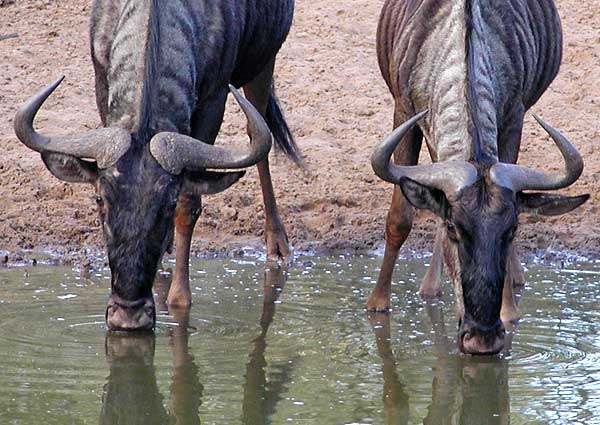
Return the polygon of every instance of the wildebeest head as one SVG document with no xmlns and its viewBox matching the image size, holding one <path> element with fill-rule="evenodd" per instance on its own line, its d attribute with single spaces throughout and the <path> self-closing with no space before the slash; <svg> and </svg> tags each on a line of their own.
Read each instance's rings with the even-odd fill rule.
<svg viewBox="0 0 600 425">
<path fill-rule="evenodd" d="M 213 146 L 177 133 L 160 132 L 154 135 L 148 143 L 136 140 L 137 135 L 120 128 L 103 128 L 73 137 L 48 137 L 35 132 L 32 123 L 39 108 L 61 82 L 62 77 L 32 97 L 17 114 L 14 123 L 17 136 L 28 147 L 41 153 L 44 163 L 53 175 L 67 182 L 92 184 L 96 191 L 96 201 L 106 243 L 111 273 L 111 292 L 106 313 L 106 323 L 110 330 L 133 330 L 152 329 L 155 323 L 155 310 L 152 292 L 152 283 L 162 256 L 172 241 L 174 218 L 178 199 L 191 195 L 213 194 L 225 190 L 241 178 L 245 172 L 211 172 L 206 169 L 240 169 L 256 164 L 268 155 L 271 145 L 271 134 L 262 117 L 254 107 L 232 87 L 232 92 L 247 117 L 252 141 L 251 148 L 245 152 L 238 152 Z"/>
<path fill-rule="evenodd" d="M 566 187 L 574 183 L 582 173 L 583 161 L 577 150 L 562 134 L 536 117 L 539 123 L 550 135 L 562 153 L 566 165 L 564 175 L 552 175 L 515 165 L 496 162 L 492 165 L 482 165 L 474 162 L 450 161 L 418 166 L 399 166 L 390 162 L 391 155 L 404 136 L 426 112 L 419 114 L 399 127 L 383 142 L 379 145 L 372 157 L 372 165 L 377 175 L 385 180 L 399 185 L 405 197 L 414 207 L 432 211 L 445 223 L 444 258 L 449 273 L 454 285 L 460 312 L 459 345 L 461 351 L 471 354 L 492 354 L 500 351 L 504 344 L 504 328 L 500 319 L 503 285 L 506 273 L 507 258 L 518 224 L 518 215 L 523 212 L 530 212 L 541 215 L 558 215 L 566 213 L 581 205 L 588 199 L 589 195 L 571 197 L 540 193 L 526 193 L 525 190 L 554 190 Z"/>
</svg>

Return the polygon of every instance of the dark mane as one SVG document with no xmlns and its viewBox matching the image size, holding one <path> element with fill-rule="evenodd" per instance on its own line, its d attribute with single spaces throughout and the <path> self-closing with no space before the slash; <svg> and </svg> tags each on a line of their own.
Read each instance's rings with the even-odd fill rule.
<svg viewBox="0 0 600 425">
<path fill-rule="evenodd" d="M 471 158 L 475 163 L 485 167 L 492 165 L 495 161 L 482 147 L 484 141 L 480 131 L 482 124 L 480 120 L 480 112 L 478 103 L 476 87 L 478 83 L 476 79 L 476 55 L 472 44 L 473 40 L 473 34 L 477 31 L 474 27 L 474 19 L 472 11 L 473 3 L 479 0 L 466 0 L 465 7 L 466 33 L 465 41 L 467 73 L 467 100 L 470 126 L 469 131 L 472 142 Z"/>
<path fill-rule="evenodd" d="M 160 12 L 159 0 L 151 0 L 150 5 L 148 28 L 148 36 L 146 44 L 144 77 L 140 107 L 140 114 L 138 130 L 135 138 L 139 143 L 143 144 L 147 143 L 157 130 L 154 126 L 153 117 L 153 99 L 157 99 L 158 89 L 158 75 L 160 67 L 160 57 L 159 53 L 160 37 Z"/>
</svg>

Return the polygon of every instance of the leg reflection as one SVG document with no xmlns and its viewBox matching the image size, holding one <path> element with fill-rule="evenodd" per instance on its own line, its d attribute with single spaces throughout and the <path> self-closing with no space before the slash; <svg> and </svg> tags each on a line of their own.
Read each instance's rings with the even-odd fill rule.
<svg viewBox="0 0 600 425">
<path fill-rule="evenodd" d="M 173 360 L 172 375 L 170 390 L 170 403 L 169 408 L 170 423 L 180 425 L 186 424 L 195 425 L 200 424 L 199 411 L 203 391 L 203 387 L 199 380 L 199 370 L 189 349 L 190 311 L 190 306 L 178 307 L 174 305 L 168 306 L 166 300 L 173 277 L 169 274 L 158 274 L 154 286 L 157 295 L 156 303 L 157 307 L 168 312 L 175 325 L 168 330 L 169 336 L 169 343 L 171 348 Z"/>
<path fill-rule="evenodd" d="M 386 419 L 385 424 L 409 424 L 409 398 L 402 383 L 398 377 L 395 360 L 391 346 L 390 329 L 390 315 L 379 313 L 369 313 L 369 320 L 375 334 L 378 353 L 382 361 L 383 367 L 383 375 L 384 383 L 383 400 Z"/>
<path fill-rule="evenodd" d="M 433 332 L 434 342 L 433 349 L 436 359 L 433 369 L 434 375 L 432 385 L 432 402 L 428 409 L 428 413 L 426 417 L 423 421 L 424 425 L 437 425 L 454 424 L 457 418 L 456 409 L 456 405 L 459 399 L 457 392 L 459 386 L 457 373 L 458 367 L 457 363 L 458 359 L 456 355 L 450 355 L 451 351 L 456 345 L 455 341 L 447 336 L 442 306 L 441 302 L 431 301 L 425 301 L 425 309 L 430 320 Z"/>
<path fill-rule="evenodd" d="M 170 313 L 178 326 L 170 330 L 170 345 L 172 350 L 173 358 L 172 380 L 170 388 L 171 397 L 170 402 L 170 411 L 171 423 L 179 425 L 188 424 L 193 425 L 200 424 L 199 411 L 203 391 L 203 387 L 199 380 L 199 370 L 194 361 L 193 355 L 189 353 L 189 346 L 188 342 L 189 334 L 189 319 L 190 311 L 189 307 L 181 308 L 170 307 Z"/>
<path fill-rule="evenodd" d="M 254 425 L 270 423 L 269 418 L 275 411 L 276 404 L 282 399 L 281 394 L 287 390 L 286 384 L 290 382 L 291 371 L 293 362 L 286 362 L 278 366 L 275 372 L 271 373 L 267 382 L 265 351 L 267 347 L 266 336 L 269 328 L 274 318 L 276 303 L 287 279 L 287 271 L 280 267 L 266 268 L 265 274 L 263 307 L 260 321 L 261 332 L 253 341 L 253 349 L 249 356 L 249 361 L 246 366 L 242 413 L 242 423 L 248 425 Z"/>
</svg>

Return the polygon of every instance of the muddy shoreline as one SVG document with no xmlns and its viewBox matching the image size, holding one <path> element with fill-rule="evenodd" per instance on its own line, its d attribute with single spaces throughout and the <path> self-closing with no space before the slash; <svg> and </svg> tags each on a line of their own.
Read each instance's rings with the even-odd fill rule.
<svg viewBox="0 0 600 425">
<path fill-rule="evenodd" d="M 0 268 L 17 268 L 41 265 L 48 266 L 69 266 L 75 269 L 87 270 L 92 269 L 98 270 L 107 268 L 108 264 L 105 251 L 97 248 L 84 248 L 80 250 L 64 251 L 62 247 L 49 248 L 41 250 L 24 250 L 12 252 L 0 250 Z M 539 250 L 520 251 L 520 259 L 523 264 L 539 264 L 550 267 L 563 268 L 569 264 L 600 261 L 600 257 L 594 252 L 586 252 L 564 251 L 549 249 Z M 230 259 L 254 261 L 267 264 L 264 247 L 237 244 L 217 249 L 193 249 L 192 257 L 198 259 Z M 303 250 L 295 249 L 293 259 L 284 266 L 292 269 L 302 266 L 302 262 L 306 259 L 331 256 L 358 257 L 383 257 L 383 243 L 380 248 L 368 250 L 329 249 Z M 404 246 L 397 261 L 426 258 L 432 255 L 431 251 L 423 248 L 413 248 Z M 164 254 L 161 268 L 165 270 L 171 268 L 175 263 L 175 254 Z"/>
</svg>

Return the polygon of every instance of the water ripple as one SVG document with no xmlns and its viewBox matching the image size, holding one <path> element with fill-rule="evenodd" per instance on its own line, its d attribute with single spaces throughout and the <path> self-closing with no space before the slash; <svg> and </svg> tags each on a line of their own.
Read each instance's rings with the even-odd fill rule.
<svg viewBox="0 0 600 425">
<path fill-rule="evenodd" d="M 482 359 L 459 355 L 456 346 L 456 316 L 451 290 L 445 287 L 443 301 L 428 305 L 418 295 L 418 284 L 425 268 L 422 260 L 399 261 L 394 281 L 392 315 L 368 316 L 362 308 L 377 275 L 380 258 L 301 258 L 273 304 L 265 304 L 264 271 L 261 261 L 204 260 L 195 262 L 192 277 L 194 305 L 185 324 L 166 312 L 158 312 L 155 336 L 110 340 L 104 326 L 104 312 L 109 283 L 106 270 L 86 280 L 67 268 L 39 268 L 0 271 L 0 358 L 0 423 L 11 423 L 17 418 L 38 419 L 51 411 L 57 414 L 55 423 L 98 423 L 98 415 L 126 410 L 125 401 L 135 399 L 152 412 L 180 406 L 178 388 L 195 389 L 202 423 L 253 423 L 387 423 L 399 418 L 411 418 L 407 423 L 444 423 L 450 417 L 454 423 L 478 424 L 515 423 L 587 424 L 600 415 L 600 285 L 596 280 L 600 264 L 571 264 L 565 272 L 533 265 L 527 272 L 529 282 L 519 303 L 524 319 L 507 337 L 508 352 L 496 357 Z M 178 381 L 179 370 L 188 372 Z"/>
</svg>

